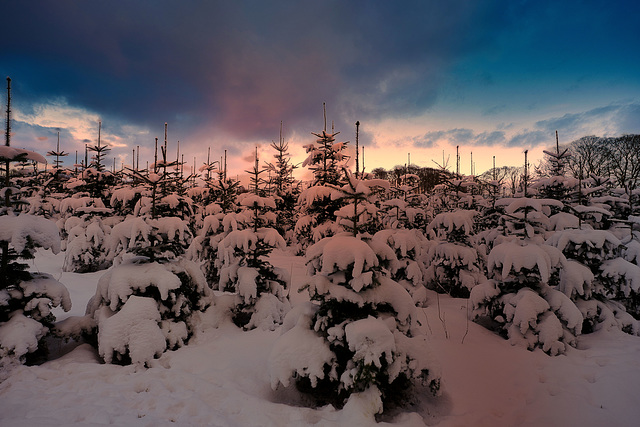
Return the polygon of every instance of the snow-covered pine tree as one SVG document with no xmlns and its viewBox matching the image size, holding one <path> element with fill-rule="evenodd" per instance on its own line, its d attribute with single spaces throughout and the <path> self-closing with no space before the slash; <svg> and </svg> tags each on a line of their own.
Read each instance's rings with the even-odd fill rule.
<svg viewBox="0 0 640 427">
<path fill-rule="evenodd" d="M 113 173 L 107 170 L 104 163 L 106 155 L 110 150 L 107 145 L 103 145 L 101 141 L 101 122 L 99 122 L 98 140 L 96 144 L 91 146 L 87 145 L 86 149 L 94 153 L 89 164 L 84 169 L 80 175 L 85 184 L 83 189 L 88 192 L 93 198 L 102 198 L 104 202 L 108 202 L 110 195 L 106 190 L 115 184 L 115 177 Z"/>
<path fill-rule="evenodd" d="M 388 403 L 409 390 L 413 380 L 418 380 L 434 392 L 439 390 L 439 374 L 430 353 L 426 340 L 414 327 L 416 308 L 413 300 L 405 288 L 390 277 L 387 268 L 397 257 L 385 239 L 368 240 L 358 231 L 364 228 L 364 210 L 356 206 L 372 202 L 367 200 L 371 187 L 381 184 L 375 181 L 368 183 L 349 175 L 349 183 L 341 188 L 341 192 L 348 201 L 340 216 L 345 219 L 349 231 L 322 239 L 307 250 L 307 262 L 310 278 L 308 289 L 313 303 L 301 306 L 285 319 L 283 333 L 274 346 L 269 359 L 272 385 L 275 389 L 280 382 L 286 387 L 294 376 L 299 388 L 312 393 L 320 402 L 328 402 L 340 407 L 352 396 L 362 393 L 372 393 L 381 397 L 382 402 Z"/>
<path fill-rule="evenodd" d="M 572 300 L 553 286 L 558 283 L 560 271 L 567 266 L 567 261 L 561 251 L 544 243 L 544 238 L 549 222 L 547 214 L 551 212 L 551 206 L 563 205 L 559 200 L 520 198 L 499 200 L 499 204 L 505 203 L 505 236 L 495 240 L 487 261 L 487 274 L 490 280 L 479 284 L 472 289 L 470 296 L 476 320 L 492 322 L 495 328 L 506 336 L 512 344 L 520 344 L 530 349 L 539 348 L 551 355 L 564 353 L 568 346 L 576 346 L 576 338 L 581 332 L 583 316 Z"/>
<path fill-rule="evenodd" d="M 512 344 L 522 345 L 531 350 L 538 347 L 550 355 L 562 354 L 567 350 L 567 346 L 576 346 L 576 338 L 581 332 L 583 317 L 576 305 L 563 293 L 548 285 L 554 275 L 566 264 L 566 260 L 560 251 L 551 246 L 534 244 L 532 241 L 515 241 L 501 243 L 494 247 L 488 258 L 488 274 L 491 279 L 472 288 L 470 299 L 473 303 L 475 320 L 490 319 Z"/>
<path fill-rule="evenodd" d="M 273 329 L 282 322 L 286 313 L 290 307 L 285 292 L 289 279 L 287 272 L 273 266 L 268 260 L 268 255 L 276 248 L 284 249 L 287 245 L 282 237 L 273 226 L 277 217 L 273 211 L 276 206 L 274 197 L 262 197 L 254 193 L 245 193 L 238 197 L 238 203 L 245 208 L 244 229 L 231 230 L 218 244 L 216 267 L 218 267 L 219 280 L 218 289 L 235 293 L 236 299 L 231 313 L 234 324 L 245 329 L 252 329 L 258 327 L 265 329 Z"/>
<path fill-rule="evenodd" d="M 224 214 L 221 207 L 217 203 L 213 203 L 206 206 L 205 216 L 197 234 L 192 241 L 187 252 L 189 259 L 199 263 L 204 274 L 208 285 L 215 290 L 220 289 L 220 268 L 222 264 L 218 257 L 218 246 L 221 240 L 231 231 L 238 229 L 238 224 L 234 213 Z"/>
<path fill-rule="evenodd" d="M 371 243 L 372 247 L 376 247 L 379 245 L 386 245 L 393 249 L 396 257 L 389 260 L 388 270 L 391 278 L 403 286 L 411 295 L 416 305 L 420 307 L 426 304 L 427 295 L 424 278 L 426 274 L 427 250 L 429 246 L 429 242 L 420 229 L 389 228 L 378 231 L 373 237 Z"/>
<path fill-rule="evenodd" d="M 375 249 L 362 239 L 346 233 L 323 239 L 308 249 L 307 255 L 310 279 L 309 290 L 313 303 L 299 306 L 285 320 L 283 333 L 274 346 L 269 358 L 272 387 L 276 388 L 280 382 L 287 387 L 293 377 L 301 390 L 311 393 L 321 403 L 332 403 L 340 408 L 352 395 L 373 390 L 386 403 L 407 393 L 413 380 L 418 380 L 436 393 L 439 388 L 439 374 L 425 338 L 412 327 L 415 320 L 416 308 L 410 295 L 402 286 L 386 275 L 382 266 L 394 257 L 393 250 L 385 245 L 376 245 Z"/>
<path fill-rule="evenodd" d="M 635 335 L 640 335 L 640 323 L 637 319 L 640 315 L 638 303 L 640 299 L 640 267 L 623 257 L 624 244 L 609 231 L 586 229 L 568 229 L 557 231 L 550 236 L 546 243 L 561 250 L 568 260 L 567 265 L 560 273 L 558 289 L 572 299 L 580 309 L 584 317 L 583 332 L 590 332 L 603 328 L 607 329 L 613 327 Z M 635 320 L 627 311 L 636 316 Z"/>
<path fill-rule="evenodd" d="M 33 258 L 37 247 L 50 249 L 56 254 L 60 249 L 60 240 L 57 227 L 54 222 L 44 218 L 30 215 L 16 215 L 9 213 L 0 217 L 0 243 L 2 247 L 2 261 L 0 269 L 0 369 L 16 363 L 24 363 L 28 355 L 45 348 L 41 345 L 43 339 L 49 332 L 56 320 L 51 310 L 55 307 L 61 307 L 67 312 L 71 307 L 71 300 L 65 286 L 46 273 L 34 273 L 27 271 L 27 265 L 20 261 Z"/>
<path fill-rule="evenodd" d="M 418 192 L 419 188 L 419 176 L 414 174 L 406 174 L 401 176 L 403 182 L 401 185 L 390 187 L 386 196 L 386 200 L 381 201 L 381 209 L 382 217 L 381 221 L 385 228 L 393 228 L 422 229 L 427 226 L 427 214 L 424 208 L 429 199 L 424 195 Z"/>
<path fill-rule="evenodd" d="M 338 224 L 346 231 L 355 236 L 362 234 L 372 235 L 382 228 L 380 223 L 378 214 L 379 210 L 379 195 L 381 191 L 389 190 L 390 186 L 388 181 L 379 179 L 360 179 L 354 175 L 347 169 L 343 167 L 343 171 L 346 183 L 343 186 L 327 185 L 334 190 L 330 197 L 335 200 L 341 200 L 343 205 L 340 209 L 335 212 Z"/>
<path fill-rule="evenodd" d="M 0 371 L 5 371 L 9 366 L 22 363 L 39 350 L 46 351 L 41 341 L 49 332 L 55 321 L 52 309 L 60 306 L 67 312 L 71 307 L 71 301 L 66 287 L 48 274 L 27 272 L 28 265 L 20 261 L 33 258 L 37 247 L 49 249 L 56 253 L 60 250 L 60 238 L 56 224 L 48 219 L 31 215 L 17 214 L 13 211 L 12 194 L 18 194 L 15 188 L 5 186 L 10 183 L 10 163 L 24 159 L 28 159 L 45 163 L 45 158 L 33 151 L 11 148 L 8 144 L 0 147 L 0 160 L 6 165 L 4 185 L 2 188 L 3 204 L 0 216 Z"/>
<path fill-rule="evenodd" d="M 130 363 L 147 365 L 166 350 L 180 347 L 190 339 L 194 332 L 193 315 L 209 307 L 212 301 L 212 293 L 201 270 L 196 263 L 185 259 L 184 254 L 191 242 L 192 236 L 188 221 L 178 216 L 165 216 L 173 207 L 186 216 L 186 211 L 180 208 L 180 204 L 190 205 L 182 196 L 173 192 L 173 186 L 180 185 L 175 174 L 167 171 L 166 150 L 163 149 L 163 162 L 154 165 L 151 172 L 132 170 L 130 175 L 150 188 L 151 195 L 141 197 L 134 210 L 134 215 L 114 225 L 109 236 L 109 257 L 114 260 L 114 266 L 100 279 L 96 293 L 87 305 L 87 317 L 95 323 L 99 355 L 107 362 Z M 77 323 L 88 324 L 85 317 Z"/>
<path fill-rule="evenodd" d="M 286 240 L 290 242 L 293 240 L 293 232 L 295 224 L 295 208 L 296 202 L 300 193 L 300 185 L 296 181 L 293 175 L 296 165 L 291 163 L 291 157 L 288 151 L 289 147 L 282 136 L 282 122 L 281 125 L 280 137 L 278 142 L 273 141 L 270 146 L 276 151 L 274 164 L 267 162 L 267 168 L 270 174 L 270 189 L 269 193 L 275 196 L 277 221 L 275 227 Z"/>
<path fill-rule="evenodd" d="M 335 138 L 340 132 L 329 133 L 325 130 L 320 133 L 312 133 L 318 138 L 315 143 L 305 145 L 308 155 L 303 164 L 313 172 L 314 180 L 311 186 L 302 190 L 298 202 L 300 213 L 294 229 L 300 252 L 322 238 L 339 233 L 341 229 L 337 226 L 335 213 L 341 206 L 340 200 L 332 200 L 330 196 L 334 190 L 328 186 L 340 186 L 343 182 L 342 167 L 348 158 L 344 152 L 346 148 L 346 142 L 335 143 Z"/>
<path fill-rule="evenodd" d="M 211 291 L 201 270 L 194 262 L 186 260 L 183 255 L 191 240 L 191 235 L 187 225 L 182 219 L 174 217 L 149 218 L 131 217 L 113 227 L 110 235 L 111 253 L 129 252 L 128 256 L 119 256 L 118 263 L 100 278 L 96 292 L 87 305 L 87 315 L 97 326 L 96 334 L 99 353 L 106 362 L 131 363 L 147 365 L 166 350 L 179 347 L 188 342 L 194 332 L 193 315 L 207 308 L 211 303 Z M 80 319 L 83 324 L 87 319 Z"/>
<path fill-rule="evenodd" d="M 454 297 L 467 298 L 471 289 L 484 279 L 480 269 L 480 261 L 477 250 L 471 245 L 470 237 L 475 233 L 474 218 L 479 214 L 475 210 L 456 210 L 438 214 L 428 226 L 427 231 L 430 235 L 431 239 L 426 258 L 427 269 L 425 273 L 425 282 L 428 287 L 440 293 L 446 293 Z"/>
<path fill-rule="evenodd" d="M 65 222 L 64 230 L 67 237 L 65 252 L 65 260 L 63 266 L 63 271 L 71 271 L 79 273 L 93 272 L 105 269 L 111 266 L 113 260 L 108 257 L 108 240 L 111 226 L 102 219 L 112 215 L 112 209 L 101 207 L 79 207 L 74 212 L 74 216 L 69 217 Z"/>
</svg>

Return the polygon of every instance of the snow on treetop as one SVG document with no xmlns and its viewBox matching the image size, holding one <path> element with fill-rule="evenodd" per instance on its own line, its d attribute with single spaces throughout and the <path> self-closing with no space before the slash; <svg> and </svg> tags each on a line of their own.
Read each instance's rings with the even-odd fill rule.
<svg viewBox="0 0 640 427">
<path fill-rule="evenodd" d="M 213 233 L 217 232 L 217 231 L 220 226 L 220 221 L 217 215 L 206 215 L 203 220 L 203 224 L 199 234 L 203 236 L 209 233 Z"/>
<path fill-rule="evenodd" d="M 604 262 L 600 268 L 603 276 L 611 278 L 614 280 L 623 280 L 625 285 L 621 288 L 625 296 L 629 298 L 631 290 L 637 293 L 640 289 L 640 267 L 622 258 L 615 258 Z"/>
<path fill-rule="evenodd" d="M 33 279 L 21 282 L 21 286 L 24 292 L 24 296 L 28 297 L 32 295 L 40 295 L 45 296 L 50 299 L 53 307 L 61 306 L 66 313 L 71 309 L 72 303 L 68 290 L 64 285 L 47 274 L 35 274 Z"/>
<path fill-rule="evenodd" d="M 382 206 L 395 207 L 397 207 L 401 209 L 405 209 L 408 205 L 408 204 L 409 203 L 402 199 L 398 198 L 393 198 L 395 199 L 390 199 L 382 202 Z"/>
<path fill-rule="evenodd" d="M 330 197 L 336 190 L 330 187 L 318 185 L 307 188 L 301 193 L 299 197 L 299 202 L 307 208 L 311 206 L 315 201 L 319 201 L 325 198 Z"/>
<path fill-rule="evenodd" d="M 269 246 L 275 248 L 284 249 L 286 246 L 286 242 L 276 229 L 267 227 L 264 227 L 257 230 L 257 234 L 259 238 L 263 241 Z"/>
<path fill-rule="evenodd" d="M 169 271 L 160 264 L 154 262 L 145 264 L 122 264 L 106 273 L 99 279 L 96 294 L 89 302 L 87 309 L 87 313 L 93 315 L 93 312 L 98 308 L 100 301 L 98 297 L 107 302 L 111 310 L 116 310 L 121 302 L 126 302 L 136 289 L 142 293 L 149 287 L 155 287 L 159 291 L 161 300 L 167 300 L 170 290 L 179 288 L 181 284 L 179 277 Z"/>
<path fill-rule="evenodd" d="M 341 187 L 335 187 L 331 186 L 331 188 L 335 188 L 340 190 L 340 192 L 336 191 L 331 194 L 332 199 L 336 200 L 344 196 L 340 193 L 353 194 L 362 194 L 367 195 L 371 193 L 371 187 L 380 187 L 388 190 L 390 187 L 390 182 L 386 180 L 378 179 L 361 180 L 356 178 L 356 177 L 348 172 L 346 174 L 350 182 Z"/>
<path fill-rule="evenodd" d="M 115 201 L 119 201 L 123 204 L 126 204 L 130 202 L 135 199 L 138 194 L 140 194 L 140 190 L 132 187 L 121 187 L 123 188 L 118 188 L 112 191 L 111 201 L 111 205 L 114 205 Z"/>
<path fill-rule="evenodd" d="M 533 188 L 547 187 L 556 186 L 561 186 L 570 188 L 578 186 L 579 181 L 577 178 L 560 176 L 551 176 L 537 179 L 531 186 Z"/>
<path fill-rule="evenodd" d="M 538 320 L 538 316 L 550 308 L 548 302 L 531 289 L 526 287 L 519 290 L 516 296 L 505 305 L 505 313 L 508 321 L 513 321 L 513 324 L 518 327 L 522 335 L 525 335 L 528 329 L 536 326 Z"/>
<path fill-rule="evenodd" d="M 374 365 L 381 369 L 381 360 L 384 356 L 387 363 L 391 364 L 393 360 L 393 354 L 396 350 L 395 340 L 393 334 L 385 322 L 381 319 L 370 316 L 368 318 L 349 323 L 345 327 L 345 334 L 349 349 L 355 353 L 353 357 L 354 362 L 361 361 L 366 365 Z"/>
<path fill-rule="evenodd" d="M 361 240 L 352 236 L 339 235 L 323 239 L 309 248 L 307 252 L 307 259 L 310 260 L 318 257 L 322 257 L 322 267 L 320 274 L 327 275 L 342 270 L 346 270 L 350 264 L 354 264 L 352 274 L 354 278 L 360 276 L 362 272 L 378 265 L 378 260 L 374 252 L 371 247 Z"/>
<path fill-rule="evenodd" d="M 276 207 L 275 201 L 273 197 L 262 197 L 252 193 L 244 193 L 238 197 L 238 204 L 242 206 L 252 207 L 254 204 L 260 207 L 266 207 L 270 208 L 275 209 Z"/>
<path fill-rule="evenodd" d="M 383 304 L 389 304 L 397 314 L 397 320 L 404 325 L 409 324 L 411 317 L 415 312 L 415 304 L 411 296 L 404 287 L 390 278 L 383 276 L 377 276 L 378 286 L 373 288 L 369 287 L 365 289 L 361 288 L 355 290 L 345 286 L 336 286 L 327 276 L 317 275 L 311 279 L 310 285 L 310 289 L 322 295 L 329 295 L 331 299 L 339 301 L 348 301 L 356 304 L 360 307 L 367 303 L 376 305 Z M 371 275 L 371 271 L 360 276 L 361 277 Z"/>
<path fill-rule="evenodd" d="M 89 206 L 93 206 L 97 208 L 105 208 L 104 204 L 100 198 L 92 198 L 87 196 L 85 197 L 68 197 L 64 199 L 60 202 L 60 208 L 61 212 L 68 212 L 66 211 L 75 212 L 80 208 L 84 208 Z"/>
<path fill-rule="evenodd" d="M 26 159 L 34 161 L 41 163 L 47 163 L 46 159 L 41 155 L 33 151 L 2 145 L 0 148 L 0 158 L 12 161 L 18 159 Z"/>
<path fill-rule="evenodd" d="M 612 213 L 607 209 L 600 207 L 591 205 L 591 206 L 576 205 L 571 207 L 573 210 L 579 213 L 586 213 L 599 214 L 607 216 L 612 216 Z M 632 219 L 632 216 L 628 217 Z"/>
<path fill-rule="evenodd" d="M 533 244 L 521 244 L 513 242 L 506 242 L 495 246 L 489 255 L 487 265 L 488 272 L 501 267 L 501 277 L 504 282 L 507 279 L 512 269 L 516 274 L 524 268 L 531 270 L 537 267 L 543 283 L 547 283 L 551 274 L 551 269 L 566 262 L 564 255 L 557 249 L 551 246 L 545 245 L 540 246 Z"/>
<path fill-rule="evenodd" d="M 81 179 L 71 178 L 70 180 L 65 183 L 64 184 L 64 188 L 69 189 L 71 190 L 81 186 L 86 185 L 86 181 L 85 181 Z"/>
<path fill-rule="evenodd" d="M 472 233 L 474 223 L 473 219 L 479 212 L 472 210 L 456 210 L 458 211 L 439 213 L 428 226 L 426 230 L 434 230 L 437 228 L 442 228 L 447 229 L 447 232 L 452 232 L 455 228 L 463 230 L 467 235 Z"/>
<path fill-rule="evenodd" d="M 572 243 L 577 246 L 585 244 L 590 247 L 601 248 L 607 243 L 611 246 L 616 247 L 621 246 L 622 242 L 611 233 L 605 230 L 575 229 L 569 229 L 553 233 L 547 240 L 547 244 L 555 247 L 563 251 Z"/>
<path fill-rule="evenodd" d="M 266 227 L 264 228 L 259 228 L 256 233 L 252 229 L 236 230 L 231 231 L 218 245 L 218 250 L 224 253 L 225 249 L 232 251 L 227 256 L 229 256 L 237 248 L 246 253 L 256 248 L 256 243 L 261 240 L 270 247 L 278 248 L 282 248 L 286 247 L 286 243 L 280 234 L 275 229 Z"/>
<path fill-rule="evenodd" d="M 478 253 L 474 248 L 450 242 L 442 242 L 431 246 L 428 252 L 428 257 L 432 259 L 435 258 L 446 260 L 451 264 L 455 265 L 461 263 L 471 270 L 476 270 L 475 264 L 478 260 Z"/>
<path fill-rule="evenodd" d="M 511 214 L 522 208 L 528 207 L 540 212 L 544 212 L 543 206 L 551 206 L 561 208 L 564 206 L 562 202 L 554 199 L 537 199 L 520 197 L 522 198 L 504 198 L 496 201 L 496 206 L 506 206 L 505 212 Z"/>
<path fill-rule="evenodd" d="M 43 217 L 25 214 L 17 216 L 5 215 L 0 217 L 0 240 L 8 241 L 18 253 L 23 251 L 26 247 L 29 239 L 36 245 L 47 249 L 51 249 L 55 254 L 60 251 L 61 244 L 58 227 L 54 222 Z"/>
<path fill-rule="evenodd" d="M 579 218 L 572 214 L 565 212 L 560 212 L 555 214 L 549 218 L 551 229 L 554 230 L 559 231 L 572 228 L 578 228 L 579 224 Z"/>
<path fill-rule="evenodd" d="M 421 247 L 422 243 L 419 238 L 416 230 L 408 229 L 384 229 L 377 232 L 372 239 L 372 245 L 378 254 L 381 255 L 376 247 L 381 244 L 387 245 L 399 251 L 401 257 L 406 257 L 410 251 L 414 251 Z"/>
<path fill-rule="evenodd" d="M 159 232 L 167 235 L 169 239 L 175 239 L 176 235 L 178 235 L 180 240 L 184 240 L 190 235 L 190 231 L 187 224 L 181 218 L 175 217 L 162 217 L 152 221 L 152 225 L 158 228 Z"/>
<path fill-rule="evenodd" d="M 560 272 L 560 282 L 557 289 L 562 292 L 568 297 L 572 297 L 576 294 L 582 296 L 590 297 L 589 287 L 590 287 L 594 279 L 594 273 L 586 266 L 578 261 L 568 260 Z"/>
<path fill-rule="evenodd" d="M 332 145 L 332 150 L 338 152 L 336 151 L 340 151 L 344 149 L 347 143 L 345 142 L 340 142 Z"/>
<path fill-rule="evenodd" d="M 205 215 L 214 215 L 223 212 L 222 208 L 219 204 L 214 202 L 209 204 L 205 206 L 204 211 Z"/>
<path fill-rule="evenodd" d="M 178 195 L 174 194 L 169 194 L 161 199 L 161 202 L 166 204 L 172 209 L 176 209 L 180 204 L 183 201 Z M 194 204 L 189 199 L 189 204 Z"/>
<path fill-rule="evenodd" d="M 151 172 L 150 172 L 147 177 L 148 181 L 151 183 L 157 183 L 161 181 L 163 179 L 164 175 Z"/>
</svg>

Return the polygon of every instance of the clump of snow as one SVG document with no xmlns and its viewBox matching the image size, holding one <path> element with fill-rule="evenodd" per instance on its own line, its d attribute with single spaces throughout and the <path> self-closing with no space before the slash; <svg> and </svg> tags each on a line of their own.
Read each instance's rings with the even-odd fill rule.
<svg viewBox="0 0 640 427">
<path fill-rule="evenodd" d="M 37 299 L 37 311 L 35 306 L 25 306 L 24 310 L 32 315 L 37 321 L 49 316 L 50 312 L 53 307 L 61 307 L 65 312 L 70 310 L 72 305 L 70 296 L 66 286 L 61 283 L 48 274 L 41 273 L 33 274 L 32 280 L 22 281 L 19 286 L 22 290 L 23 298 L 27 300 L 31 300 L 29 304 L 33 304 L 34 298 Z"/>
<path fill-rule="evenodd" d="M 296 310 L 289 313 L 284 321 L 284 325 L 295 322 L 295 326 L 288 329 L 281 335 L 272 348 L 268 362 L 272 388 L 276 389 L 279 383 L 287 387 L 290 383 L 291 378 L 298 376 L 308 377 L 315 388 L 317 381 L 325 377 L 325 366 L 333 366 L 335 356 L 329 347 L 329 343 L 316 333 L 311 327 L 312 317 L 316 310 L 301 312 Z"/>
<path fill-rule="evenodd" d="M 8 241 L 17 252 L 22 252 L 26 247 L 29 240 L 35 244 L 46 249 L 50 249 L 55 253 L 60 252 L 60 239 L 58 227 L 55 222 L 39 216 L 29 215 L 20 215 L 16 216 L 8 215 L 0 216 L 0 240 Z"/>
<path fill-rule="evenodd" d="M 571 246 L 584 246 L 588 248 L 600 249 L 601 250 L 606 247 L 619 248 L 623 243 L 610 232 L 605 230 L 572 229 L 568 229 L 552 234 L 547 241 L 547 244 L 554 246 L 564 252 Z"/>
<path fill-rule="evenodd" d="M 450 212 L 446 212 L 438 214 L 427 227 L 427 231 L 433 231 L 437 233 L 439 229 L 445 230 L 447 233 L 451 233 L 456 229 L 463 231 L 467 235 L 472 234 L 474 225 L 474 219 L 478 214 L 478 212 L 473 210 L 458 210 Z"/>
<path fill-rule="evenodd" d="M 591 287 L 594 279 L 594 275 L 588 267 L 579 262 L 572 260 L 567 260 L 560 272 L 560 281 L 557 289 L 569 297 L 572 298 L 577 295 L 583 296 L 588 299 L 591 295 Z"/>
<path fill-rule="evenodd" d="M 36 152 L 29 150 L 13 147 L 6 145 L 2 145 L 0 148 L 0 159 L 5 160 L 13 161 L 14 160 L 31 160 L 39 163 L 46 164 L 47 162 L 45 158 L 40 154 Z"/>
<path fill-rule="evenodd" d="M 7 365 L 14 363 L 18 363 L 28 353 L 36 351 L 38 347 L 38 341 L 48 332 L 48 328 L 41 323 L 31 318 L 24 316 L 21 312 L 17 311 L 13 313 L 8 321 L 0 324 L 0 371 Z"/>
<path fill-rule="evenodd" d="M 141 365 L 148 364 L 153 358 L 162 354 L 166 348 L 166 340 L 159 325 L 161 319 L 155 299 L 145 297 L 131 296 L 118 312 L 114 313 L 105 306 L 97 314 L 99 353 L 106 363 L 111 363 L 115 354 L 120 355 L 129 354 L 132 363 Z"/>
<path fill-rule="evenodd" d="M 522 269 L 532 270 L 537 269 L 541 282 L 548 283 L 552 270 L 567 261 L 560 251 L 553 247 L 530 244 L 521 244 L 513 242 L 505 242 L 494 247 L 490 253 L 487 262 L 487 267 L 488 271 L 499 270 L 500 277 L 503 281 L 508 279 L 510 273 L 519 273 Z"/>
<path fill-rule="evenodd" d="M 565 212 L 559 212 L 549 217 L 550 225 L 550 229 L 558 231 L 568 229 L 577 229 L 579 226 L 579 218 L 572 214 Z"/>
<path fill-rule="evenodd" d="M 345 327 L 345 337 L 350 350 L 354 352 L 353 360 L 356 362 L 361 362 L 367 365 L 373 364 L 378 368 L 382 368 L 382 360 L 386 360 L 387 363 L 391 363 L 393 359 L 393 354 L 396 350 L 395 342 L 393 334 L 387 325 L 383 320 L 369 316 L 368 318 L 349 323 Z"/>
<path fill-rule="evenodd" d="M 632 292 L 639 294 L 640 288 L 640 267 L 622 258 L 615 258 L 603 262 L 600 268 L 602 276 L 610 279 L 616 282 L 620 283 L 618 291 L 622 293 L 625 297 L 629 297 Z"/>
<path fill-rule="evenodd" d="M 338 270 L 345 270 L 349 265 L 353 264 L 352 273 L 354 277 L 360 276 L 364 270 L 367 270 L 374 266 L 378 265 L 378 260 L 375 253 L 370 246 L 361 240 L 352 236 L 334 236 L 330 238 L 326 238 L 309 248 L 306 256 L 310 259 L 321 259 L 321 268 L 319 268 L 321 274 L 326 275 L 330 274 Z"/>
<path fill-rule="evenodd" d="M 149 286 L 157 289 L 162 300 L 166 300 L 169 295 L 169 291 L 176 289 L 181 285 L 180 279 L 175 275 L 168 272 L 165 266 L 155 262 L 144 264 L 122 264 L 104 274 L 99 280 L 96 295 L 89 304 L 87 310 L 90 315 L 103 301 L 108 305 L 111 310 L 115 310 L 124 303 L 135 292 L 145 292 Z"/>
</svg>

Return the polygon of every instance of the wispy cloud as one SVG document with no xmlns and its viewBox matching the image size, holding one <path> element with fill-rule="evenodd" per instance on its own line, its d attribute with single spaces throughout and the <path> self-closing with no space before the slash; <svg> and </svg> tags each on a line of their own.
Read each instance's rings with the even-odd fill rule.
<svg viewBox="0 0 640 427">
<path fill-rule="evenodd" d="M 530 127 L 519 129 L 512 124 L 498 124 L 494 130 L 478 132 L 468 128 L 461 128 L 432 131 L 412 138 L 412 145 L 421 148 L 435 147 L 440 143 L 445 143 L 451 145 L 484 146 L 488 147 L 497 146 L 531 148 L 541 146 L 546 147 L 555 142 L 555 131 L 558 130 L 563 140 L 569 142 L 578 139 L 583 136 L 595 134 L 601 136 L 639 132 L 640 114 L 640 103 L 621 103 L 608 105 L 577 113 L 571 113 L 536 121 Z"/>
</svg>

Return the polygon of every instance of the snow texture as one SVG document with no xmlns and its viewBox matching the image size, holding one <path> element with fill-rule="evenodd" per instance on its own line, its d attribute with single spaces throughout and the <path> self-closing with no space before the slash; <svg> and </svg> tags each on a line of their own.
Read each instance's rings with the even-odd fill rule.
<svg viewBox="0 0 640 427">
<path fill-rule="evenodd" d="M 147 365 L 153 358 L 162 354 L 166 348 L 166 342 L 165 337 L 159 325 L 161 319 L 156 302 L 153 298 L 131 296 L 120 310 L 114 314 L 108 307 L 103 307 L 98 314 L 97 320 L 99 333 L 98 338 L 100 356 L 108 363 L 112 362 L 114 353 L 123 354 L 128 353 L 133 364 Z"/>
<path fill-rule="evenodd" d="M 387 325 L 383 320 L 369 316 L 368 318 L 349 323 L 345 327 L 345 335 L 349 348 L 354 354 L 352 359 L 356 362 L 362 361 L 366 365 L 374 365 L 378 368 L 382 368 L 382 360 L 386 360 L 389 365 L 393 360 L 393 355 L 396 350 L 394 335 Z"/>
<path fill-rule="evenodd" d="M 292 321 L 287 319 L 295 319 L 295 326 L 285 332 L 275 343 L 269 356 L 268 365 L 271 378 L 271 387 L 275 390 L 280 382 L 287 388 L 291 379 L 297 375 L 308 377 L 315 388 L 317 381 L 325 377 L 324 370 L 325 365 L 332 366 L 335 356 L 329 347 L 329 343 L 315 332 L 311 327 L 311 320 L 315 310 L 308 310 L 301 312 L 292 310 L 283 321 L 285 325 Z"/>
<path fill-rule="evenodd" d="M 309 259 L 318 258 L 322 258 L 322 267 L 319 272 L 324 275 L 328 275 L 338 270 L 346 270 L 349 265 L 353 264 L 352 273 L 355 279 L 360 276 L 364 271 L 378 265 L 378 260 L 375 253 L 368 244 L 357 238 L 350 236 L 334 236 L 322 240 L 308 249 L 307 256 Z"/>
<path fill-rule="evenodd" d="M 11 358 L 19 359 L 28 353 L 34 352 L 38 347 L 38 341 L 48 332 L 48 328 L 44 326 L 39 322 L 31 318 L 25 316 L 17 310 L 8 321 L 0 324 L 0 371 Z"/>
<path fill-rule="evenodd" d="M 169 291 L 180 287 L 181 283 L 179 278 L 175 275 L 170 273 L 163 265 L 154 262 L 146 264 L 122 264 L 105 273 L 99 280 L 96 295 L 90 304 L 87 308 L 88 314 L 92 314 L 98 307 L 101 301 L 105 301 L 111 310 L 115 310 L 126 301 L 136 291 L 144 292 L 150 286 L 158 289 L 161 300 L 167 300 Z"/>
<path fill-rule="evenodd" d="M 518 273 L 524 268 L 531 270 L 537 268 L 542 282 L 545 283 L 549 280 L 552 268 L 556 267 L 560 264 L 564 264 L 566 260 L 562 254 L 556 248 L 544 245 L 540 246 L 532 244 L 526 244 L 522 245 L 512 242 L 505 242 L 494 247 L 488 257 L 487 268 L 490 272 L 493 270 L 500 270 L 500 277 L 503 281 L 506 280 L 511 272 Z"/>
<path fill-rule="evenodd" d="M 17 252 L 22 252 L 26 247 L 28 240 L 31 240 L 37 246 L 43 247 L 45 249 L 50 249 L 55 253 L 60 252 L 60 240 L 59 231 L 57 225 L 52 221 L 42 217 L 30 215 L 20 215 L 16 216 L 4 215 L 0 217 L 0 240 L 8 241 Z"/>
<path fill-rule="evenodd" d="M 43 156 L 36 152 L 24 149 L 16 148 L 6 145 L 2 145 L 0 148 L 0 158 L 4 160 L 8 160 L 25 159 L 34 161 L 39 163 L 46 164 L 47 162 Z"/>
</svg>

